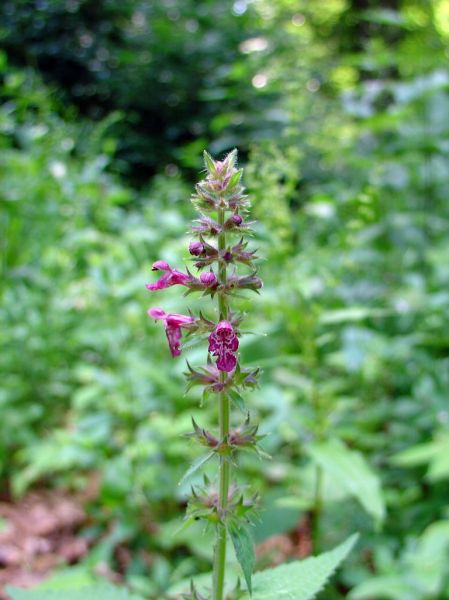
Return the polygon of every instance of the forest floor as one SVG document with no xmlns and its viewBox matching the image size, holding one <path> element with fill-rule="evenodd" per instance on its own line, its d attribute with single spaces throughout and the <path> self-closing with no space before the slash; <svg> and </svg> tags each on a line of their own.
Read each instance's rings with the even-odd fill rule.
<svg viewBox="0 0 449 600">
<path fill-rule="evenodd" d="M 4 588 L 9 585 L 17 587 L 28 588 L 39 584 L 51 575 L 56 569 L 80 562 L 88 553 L 93 542 L 88 540 L 82 534 L 83 528 L 90 524 L 85 505 L 96 496 L 98 482 L 94 475 L 87 490 L 81 494 L 75 495 L 63 490 L 35 490 L 16 502 L 9 499 L 0 502 L 0 600 L 9 600 Z M 310 526 L 306 517 L 300 521 L 295 529 L 285 534 L 273 536 L 256 547 L 258 566 L 264 568 L 280 564 L 291 558 L 303 558 L 311 554 Z M 108 579 L 118 582 L 123 579 L 122 575 L 108 569 L 104 574 Z M 118 558 L 126 550 L 118 548 Z"/>
</svg>

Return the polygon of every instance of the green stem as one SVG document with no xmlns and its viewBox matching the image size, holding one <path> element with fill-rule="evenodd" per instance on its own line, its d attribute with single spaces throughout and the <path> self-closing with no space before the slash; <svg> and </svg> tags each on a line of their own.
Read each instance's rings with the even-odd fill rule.
<svg viewBox="0 0 449 600">
<path fill-rule="evenodd" d="M 323 471 L 321 465 L 316 465 L 315 470 L 315 485 L 313 506 L 311 516 L 311 529 L 312 545 L 314 554 L 318 554 L 320 545 L 321 526 L 321 522 L 323 506 Z M 319 443 L 322 439 L 323 431 L 321 398 L 315 381 L 313 381 L 312 396 L 312 403 L 314 408 L 316 425 L 315 438 Z M 316 366 L 315 353 L 313 353 L 313 357 L 311 361 L 311 372 L 315 373 Z"/>
<path fill-rule="evenodd" d="M 225 579 L 227 534 L 225 525 L 222 520 L 217 526 L 217 534 L 214 552 L 213 582 L 214 600 L 223 600 L 224 586 Z M 219 501 L 218 499 L 220 517 L 224 517 L 228 501 L 230 474 L 230 463 L 224 456 L 220 456 L 219 473 Z M 220 393 L 219 404 L 219 421 L 220 437 L 222 441 L 228 436 L 230 424 L 230 406 L 229 399 L 225 391 Z M 218 293 L 219 309 L 219 321 L 226 320 L 228 311 L 225 293 Z M 226 264 L 220 260 L 219 265 L 218 276 L 220 285 L 225 285 L 227 278 Z M 226 240 L 225 233 L 222 228 L 218 238 L 218 249 L 220 253 L 226 249 Z M 225 211 L 221 208 L 218 213 L 218 222 L 223 227 L 225 216 Z M 222 383 L 224 382 L 226 375 L 222 371 L 221 376 Z"/>
<path fill-rule="evenodd" d="M 317 465 L 315 471 L 315 479 L 314 502 L 312 513 L 312 524 L 311 528 L 313 553 L 316 554 L 319 552 L 320 538 L 320 525 L 322 509 L 322 490 L 323 472 L 321 466 Z"/>
</svg>

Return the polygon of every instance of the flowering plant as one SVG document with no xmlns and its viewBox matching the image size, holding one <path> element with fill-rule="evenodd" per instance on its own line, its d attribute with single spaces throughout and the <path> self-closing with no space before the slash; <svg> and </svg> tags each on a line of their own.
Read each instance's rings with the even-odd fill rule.
<svg viewBox="0 0 449 600">
<path fill-rule="evenodd" d="M 264 456 L 259 444 L 263 436 L 258 434 L 258 426 L 252 423 L 241 394 L 258 386 L 259 369 L 243 367 L 240 363 L 238 351 L 243 316 L 231 307 L 231 299 L 241 290 L 257 291 L 263 286 L 254 263 L 257 258 L 254 251 L 248 250 L 246 238 L 252 233 L 249 212 L 250 205 L 241 182 L 242 170 L 236 168 L 237 153 L 235 149 L 222 161 L 215 161 L 205 152 L 206 177 L 196 187 L 192 200 L 200 215 L 191 228 L 193 238 L 188 247 L 198 274 L 178 271 L 161 259 L 153 264 L 153 270 L 163 273 L 157 281 L 146 286 L 152 292 L 176 285 L 186 287 L 186 295 L 197 291 L 217 301 L 215 318 L 209 319 L 202 315 L 167 314 L 162 308 L 153 307 L 147 312 L 153 319 L 163 321 L 171 355 L 175 357 L 181 354 L 182 335 L 208 337 L 208 357 L 206 365 L 193 367 L 187 363 L 187 389 L 197 386 L 203 387 L 203 398 L 212 398 L 218 403 L 218 432 L 212 433 L 193 421 L 193 430 L 189 435 L 208 451 L 191 465 L 183 479 L 188 478 L 210 459 L 216 458 L 218 466 L 216 481 L 204 477 L 204 487 L 193 488 L 187 511 L 187 524 L 201 518 L 216 528 L 213 564 L 212 600 L 225 600 L 226 547 L 231 539 L 246 582 L 246 590 L 241 590 L 239 582 L 226 600 L 235 600 L 253 595 L 253 600 L 271 600 L 282 598 L 309 600 L 314 597 L 355 543 L 356 536 L 352 536 L 337 548 L 318 557 L 292 563 L 258 573 L 252 578 L 255 556 L 252 539 L 247 525 L 254 516 L 256 496 L 246 497 L 231 477 L 240 450 L 249 450 Z M 243 422 L 235 423 L 231 416 L 231 405 L 235 405 L 248 414 Z M 183 597 L 193 600 L 207 600 L 191 583 L 191 592 Z"/>
<path fill-rule="evenodd" d="M 252 424 L 248 415 L 244 422 L 233 427 L 231 421 L 231 401 L 242 405 L 242 391 L 256 387 L 259 370 L 243 368 L 239 362 L 238 349 L 242 316 L 230 308 L 230 300 L 237 291 L 248 289 L 256 292 L 263 286 L 254 263 L 257 257 L 253 251 L 248 251 L 246 239 L 252 232 L 248 214 L 250 205 L 241 183 L 242 171 L 236 167 L 237 150 L 233 150 L 223 161 L 214 161 L 208 153 L 204 153 L 206 176 L 197 186 L 192 201 L 200 216 L 192 225 L 192 240 L 188 246 L 199 276 L 176 270 L 163 260 L 153 263 L 153 270 L 163 273 L 157 281 L 146 286 L 151 291 L 161 290 L 178 284 L 186 288 L 187 293 L 198 292 L 217 300 L 217 316 L 212 320 L 199 316 L 166 313 L 162 308 L 151 307 L 148 312 L 150 317 L 163 321 L 171 355 L 175 357 L 181 354 L 181 340 L 183 332 L 189 335 L 208 334 L 208 364 L 193 369 L 189 364 L 187 375 L 188 389 L 194 386 L 203 386 L 203 396 L 213 395 L 218 404 L 218 434 L 214 435 L 193 422 L 194 429 L 191 435 L 202 445 L 208 447 L 209 453 L 198 461 L 198 466 L 215 456 L 218 462 L 218 481 L 210 485 L 206 479 L 204 489 L 194 489 L 188 510 L 188 517 L 205 519 L 216 526 L 216 541 L 214 551 L 213 600 L 222 600 L 224 594 L 226 543 L 231 538 L 250 593 L 254 553 L 251 538 L 245 524 L 254 512 L 254 499 L 244 498 L 242 491 L 231 482 L 231 468 L 240 449 L 251 449 L 260 453 L 258 443 L 262 436 L 257 434 L 257 426 Z M 200 595 L 193 586 L 189 597 L 200 599 Z M 195 465 L 188 470 L 188 476 L 193 473 Z M 246 272 L 238 273 L 241 265 Z"/>
</svg>

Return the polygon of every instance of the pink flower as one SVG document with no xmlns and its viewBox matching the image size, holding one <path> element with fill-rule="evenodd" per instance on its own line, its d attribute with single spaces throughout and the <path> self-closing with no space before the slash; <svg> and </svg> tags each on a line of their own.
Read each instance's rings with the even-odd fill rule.
<svg viewBox="0 0 449 600">
<path fill-rule="evenodd" d="M 217 326 L 213 332 L 209 335 L 209 352 L 214 356 L 218 357 L 217 363 L 217 368 L 221 371 L 230 372 L 235 368 L 237 361 L 235 354 L 239 346 L 239 342 L 232 326 L 230 322 L 226 320 L 222 320 Z"/>
<path fill-rule="evenodd" d="M 192 317 L 180 314 L 167 314 L 162 308 L 152 308 L 147 311 L 149 316 L 157 320 L 163 320 L 166 334 L 168 341 L 172 357 L 179 356 L 181 353 L 180 341 L 182 336 L 181 327 L 186 327 L 196 320 Z"/>
<path fill-rule="evenodd" d="M 171 268 L 169 264 L 164 261 L 157 261 L 153 264 L 152 269 L 154 271 L 165 271 L 165 274 L 161 276 L 156 283 L 146 285 L 148 290 L 153 291 L 167 288 L 177 284 L 186 285 L 187 281 L 191 279 L 187 274 L 183 273 Z"/>
</svg>

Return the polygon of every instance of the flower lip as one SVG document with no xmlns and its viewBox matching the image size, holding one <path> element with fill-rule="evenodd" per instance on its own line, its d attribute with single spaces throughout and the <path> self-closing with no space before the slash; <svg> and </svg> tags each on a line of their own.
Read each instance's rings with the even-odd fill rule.
<svg viewBox="0 0 449 600">
<path fill-rule="evenodd" d="M 147 313 L 149 316 L 155 319 L 164 319 L 167 315 L 167 314 L 163 309 L 155 307 L 148 309 Z"/>
<path fill-rule="evenodd" d="M 231 323 L 226 320 L 222 320 L 218 324 L 214 331 L 209 335 L 209 352 L 214 356 L 218 357 L 217 363 L 217 367 L 220 371 L 231 372 L 235 367 L 237 362 L 237 358 L 235 354 L 239 346 L 239 342 Z"/>
<path fill-rule="evenodd" d="M 153 271 L 161 270 L 166 271 L 172 271 L 172 270 L 168 263 L 160 260 L 153 263 L 152 268 Z"/>
<path fill-rule="evenodd" d="M 186 274 L 171 268 L 167 262 L 163 261 L 156 261 L 152 266 L 152 270 L 155 271 L 161 270 L 166 272 L 154 283 L 146 284 L 147 290 L 153 291 L 167 288 L 176 285 L 187 285 L 187 282 L 192 278 Z"/>
</svg>

